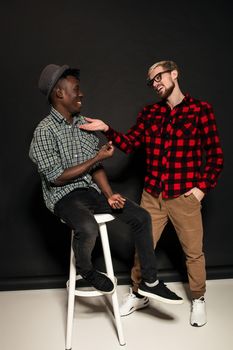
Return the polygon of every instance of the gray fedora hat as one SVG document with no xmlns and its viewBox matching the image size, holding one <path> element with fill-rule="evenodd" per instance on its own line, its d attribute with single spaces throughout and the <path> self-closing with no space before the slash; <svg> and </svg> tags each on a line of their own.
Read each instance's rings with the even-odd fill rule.
<svg viewBox="0 0 233 350">
<path fill-rule="evenodd" d="M 66 70 L 70 68 L 68 65 L 64 65 L 60 66 L 55 64 L 48 64 L 42 71 L 39 79 L 38 86 L 40 91 L 48 98 L 49 98 L 51 92 L 57 82 L 62 75 Z"/>
</svg>

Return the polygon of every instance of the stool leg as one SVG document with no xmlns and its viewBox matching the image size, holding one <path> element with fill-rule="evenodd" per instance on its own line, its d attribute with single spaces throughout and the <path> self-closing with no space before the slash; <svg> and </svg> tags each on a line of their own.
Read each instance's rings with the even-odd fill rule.
<svg viewBox="0 0 233 350">
<path fill-rule="evenodd" d="M 104 257 L 106 266 L 107 274 L 113 281 L 115 279 L 114 274 L 111 256 L 109 243 L 107 231 L 106 223 L 99 223 L 100 235 L 102 243 Z M 120 315 L 119 306 L 116 289 L 115 290 L 111 295 L 112 299 L 113 308 L 118 336 L 120 345 L 124 345 L 126 344 L 124 338 L 121 319 Z"/>
<path fill-rule="evenodd" d="M 66 339 L 66 350 L 70 350 L 72 347 L 72 339 L 73 319 L 74 310 L 75 294 L 76 273 L 76 269 L 74 261 L 74 255 L 72 246 L 73 236 L 73 232 L 72 230 L 71 238 L 71 242 L 70 263 L 69 283 L 68 292 L 68 303 L 67 318 Z"/>
</svg>

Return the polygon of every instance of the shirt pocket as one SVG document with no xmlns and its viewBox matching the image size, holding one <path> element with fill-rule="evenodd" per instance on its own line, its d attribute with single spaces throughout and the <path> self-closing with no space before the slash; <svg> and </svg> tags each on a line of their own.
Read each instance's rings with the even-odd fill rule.
<svg viewBox="0 0 233 350">
<path fill-rule="evenodd" d="M 174 133 L 176 137 L 181 138 L 194 138 L 197 131 L 196 118 L 194 115 L 189 115 L 183 118 L 179 118 L 178 122 L 174 125 Z"/>
</svg>

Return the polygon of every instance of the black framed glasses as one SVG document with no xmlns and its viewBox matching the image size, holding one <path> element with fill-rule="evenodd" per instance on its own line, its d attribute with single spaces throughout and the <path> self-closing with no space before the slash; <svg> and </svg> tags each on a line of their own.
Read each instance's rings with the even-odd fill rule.
<svg viewBox="0 0 233 350">
<path fill-rule="evenodd" d="M 148 78 L 147 81 L 147 85 L 150 87 L 152 87 L 155 80 L 155 82 L 160 82 L 162 79 L 162 75 L 165 73 L 171 72 L 171 70 L 166 70 L 164 71 L 163 71 L 159 73 L 158 73 L 151 79 Z"/>
</svg>

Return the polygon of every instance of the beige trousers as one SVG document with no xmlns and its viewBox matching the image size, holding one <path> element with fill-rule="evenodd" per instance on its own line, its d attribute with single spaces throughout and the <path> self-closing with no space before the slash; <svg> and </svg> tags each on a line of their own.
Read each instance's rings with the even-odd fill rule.
<svg viewBox="0 0 233 350">
<path fill-rule="evenodd" d="M 201 204 L 196 197 L 192 194 L 186 197 L 182 195 L 176 198 L 170 199 L 162 199 L 161 194 L 157 199 L 145 191 L 143 191 L 141 202 L 141 206 L 149 212 L 152 219 L 152 223 L 154 247 L 155 247 L 169 219 L 170 219 L 175 229 L 186 258 L 186 264 L 190 289 L 192 298 L 198 298 L 204 295 L 206 288 L 206 280 L 205 259 L 203 251 L 203 231 L 201 211 Z M 131 278 L 133 282 L 133 290 L 136 291 L 141 280 L 140 266 L 137 254 L 136 252 L 135 257 L 134 266 L 131 271 Z"/>
</svg>

